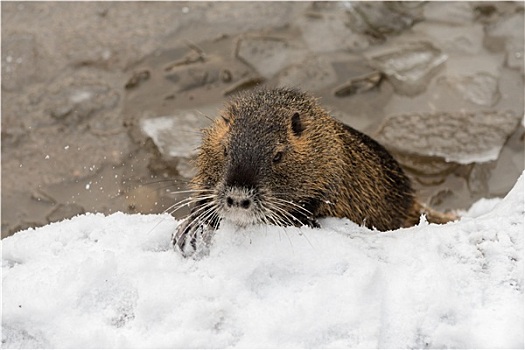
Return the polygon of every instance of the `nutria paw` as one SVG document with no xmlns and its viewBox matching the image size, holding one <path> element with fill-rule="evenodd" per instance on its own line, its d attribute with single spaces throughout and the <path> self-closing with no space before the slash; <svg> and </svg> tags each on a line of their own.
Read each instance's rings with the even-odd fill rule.
<svg viewBox="0 0 525 350">
<path fill-rule="evenodd" d="M 184 257 L 208 255 L 207 254 L 209 250 L 208 248 L 210 243 L 213 230 L 211 226 L 201 222 L 196 222 L 194 218 L 190 216 L 181 222 L 172 236 L 172 244 L 175 250 L 179 250 Z"/>
</svg>

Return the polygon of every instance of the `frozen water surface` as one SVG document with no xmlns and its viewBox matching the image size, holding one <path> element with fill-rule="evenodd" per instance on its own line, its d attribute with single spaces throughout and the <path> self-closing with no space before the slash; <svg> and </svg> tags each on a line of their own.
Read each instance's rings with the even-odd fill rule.
<svg viewBox="0 0 525 350">
<path fill-rule="evenodd" d="M 199 141 L 198 131 L 212 119 L 230 96 L 258 85 L 295 87 L 311 93 L 332 116 L 375 138 L 383 120 L 399 115 L 414 114 L 504 113 L 508 111 L 523 117 L 523 49 L 524 17 L 523 2 L 369 2 L 365 1 L 321 2 L 101 2 L 2 2 L 2 128 L 2 237 L 64 217 L 84 212 L 160 213 L 175 201 L 164 189 L 183 190 L 195 171 L 192 164 Z M 501 196 L 509 191 L 523 169 L 523 126 L 500 134 L 499 118 L 484 121 L 483 134 L 466 147 L 463 143 L 479 131 L 478 126 L 455 123 L 460 140 L 438 137 L 441 129 L 427 117 L 418 128 L 397 128 L 393 135 L 418 153 L 395 154 L 406 168 L 421 201 L 438 204 L 437 210 L 464 209 L 482 197 Z M 458 159 L 462 162 L 492 160 L 486 163 L 445 165 L 451 171 L 428 174 L 429 163 L 419 153 L 437 150 L 448 159 Z M 485 146 L 485 132 L 493 126 L 496 131 Z M 418 146 L 417 137 L 424 143 L 437 142 L 426 149 Z M 179 218 L 184 214 L 182 210 L 174 214 Z M 478 177 L 475 186 L 470 179 Z"/>
<path fill-rule="evenodd" d="M 437 112 L 435 113 L 419 113 L 389 116 L 383 123 L 378 133 L 378 139 L 391 148 L 411 154 L 443 157 L 447 161 L 451 161 L 463 164 L 467 164 L 477 162 L 481 163 L 498 159 L 499 154 L 506 140 L 519 123 L 521 117 L 511 112 L 459 112 L 455 113 Z"/>
<path fill-rule="evenodd" d="M 428 83 L 431 79 L 441 67 L 448 57 L 430 43 L 428 42 L 413 42 L 400 46 L 378 50 L 380 53 L 371 53 L 369 57 L 369 64 L 386 74 L 398 93 L 404 95 L 415 95 L 425 90 Z"/>
</svg>

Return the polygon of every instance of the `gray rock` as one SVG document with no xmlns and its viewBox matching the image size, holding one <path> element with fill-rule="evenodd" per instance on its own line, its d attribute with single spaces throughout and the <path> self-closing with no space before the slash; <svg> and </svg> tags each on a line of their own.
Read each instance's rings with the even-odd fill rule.
<svg viewBox="0 0 525 350">
<path fill-rule="evenodd" d="M 489 111 L 491 112 L 454 112 L 417 113 L 391 116 L 384 121 L 377 134 L 377 139 L 388 147 L 404 153 L 428 156 L 439 156 L 448 161 L 464 164 L 468 164 L 476 162 L 481 163 L 498 159 L 499 154 L 507 138 L 516 128 L 520 121 L 521 116 L 508 112 Z"/>
</svg>

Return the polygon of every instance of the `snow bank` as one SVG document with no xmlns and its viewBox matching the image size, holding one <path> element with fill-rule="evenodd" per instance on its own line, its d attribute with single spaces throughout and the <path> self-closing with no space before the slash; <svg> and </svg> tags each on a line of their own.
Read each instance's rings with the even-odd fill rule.
<svg viewBox="0 0 525 350">
<path fill-rule="evenodd" d="M 483 348 L 488 347 L 523 348 L 523 175 L 504 200 L 479 201 L 461 221 L 440 226 L 425 223 L 413 228 L 384 233 L 371 231 L 345 220 L 329 219 L 322 221 L 323 229 L 256 227 L 241 232 L 232 227 L 223 227 L 217 232 L 210 255 L 199 260 L 184 259 L 170 249 L 169 239 L 178 222 L 167 215 L 88 214 L 40 228 L 23 231 L 3 240 L 3 316 L 2 347 L 90 348 L 135 347 L 159 348 L 166 347 L 280 347 Z"/>
</svg>

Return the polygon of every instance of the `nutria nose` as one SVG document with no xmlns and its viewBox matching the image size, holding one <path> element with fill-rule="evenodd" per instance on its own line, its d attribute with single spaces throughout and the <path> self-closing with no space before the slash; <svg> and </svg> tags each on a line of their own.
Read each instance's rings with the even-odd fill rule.
<svg viewBox="0 0 525 350">
<path fill-rule="evenodd" d="M 243 198 L 245 199 L 239 198 L 241 199 L 230 196 L 229 195 L 226 199 L 226 204 L 227 202 L 228 207 L 240 207 L 244 209 L 248 209 L 249 208 L 251 204 L 251 200 L 249 199 Z"/>
</svg>

